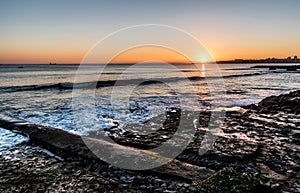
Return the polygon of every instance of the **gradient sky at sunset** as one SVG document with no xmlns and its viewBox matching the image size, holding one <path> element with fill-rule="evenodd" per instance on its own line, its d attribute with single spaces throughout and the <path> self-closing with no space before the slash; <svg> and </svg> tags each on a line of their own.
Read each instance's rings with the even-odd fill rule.
<svg viewBox="0 0 300 193">
<path fill-rule="evenodd" d="M 300 1 L 296 0 L 261 0 L 201 1 L 140 1 L 97 1 L 89 0 L 85 1 L 67 0 L 54 1 L 20 0 L 1 0 L 0 5 L 0 63 L 47 63 L 51 62 L 64 63 L 79 63 L 88 50 L 99 40 L 118 29 L 133 25 L 152 23 L 170 25 L 183 29 L 197 38 L 209 50 L 216 60 L 224 60 L 238 58 L 251 58 L 284 57 L 296 55 L 300 55 L 300 10 Z M 131 54 L 126 54 L 118 62 L 126 62 L 131 61 L 131 57 L 143 58 L 143 55 Z M 171 54 L 166 54 L 165 60 L 175 60 Z M 165 59 L 160 53 L 159 59 Z M 154 50 L 152 54 L 156 55 Z M 140 52 L 145 55 L 145 52 Z"/>
</svg>

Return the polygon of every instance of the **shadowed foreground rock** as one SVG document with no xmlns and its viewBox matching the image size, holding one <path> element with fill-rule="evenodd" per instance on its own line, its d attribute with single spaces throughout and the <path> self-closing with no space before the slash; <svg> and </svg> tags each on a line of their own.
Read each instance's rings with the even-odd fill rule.
<svg viewBox="0 0 300 193">
<path fill-rule="evenodd" d="M 64 151 L 73 154 L 91 159 L 98 160 L 98 158 L 94 154 L 96 151 L 96 155 L 103 155 L 112 157 L 111 159 L 116 162 L 125 162 L 130 165 L 131 168 L 138 168 L 139 164 L 145 164 L 144 159 L 151 168 L 151 164 L 156 165 L 163 165 L 158 168 L 151 169 L 151 171 L 175 177 L 183 178 L 184 180 L 191 181 L 208 178 L 215 171 L 202 167 L 196 166 L 176 160 L 166 158 L 149 151 L 138 149 L 131 147 L 125 147 L 115 143 L 110 143 L 104 140 L 80 136 L 58 129 L 34 124 L 2 114 L 0 116 L 0 127 L 16 132 L 29 137 L 32 142 L 36 142 L 49 147 L 52 149 L 56 148 Z M 92 153 L 89 147 L 92 147 L 94 151 Z M 122 156 L 122 159 L 121 159 L 117 156 Z M 86 144 L 88 144 L 88 148 Z"/>
<path fill-rule="evenodd" d="M 144 173 L 127 170 L 122 170 L 103 163 L 86 164 L 83 160 L 61 160 L 48 154 L 45 150 L 37 146 L 24 144 L 16 146 L 0 152 L 0 193 L 11 193 L 18 192 L 23 193 L 28 192 L 32 193 L 37 192 L 58 192 L 56 193 L 66 192 L 78 193 L 89 192 L 162 192 L 170 190 L 175 190 L 181 192 L 192 192 L 195 190 L 189 183 L 179 180 L 150 173 Z"/>
<path fill-rule="evenodd" d="M 271 113 L 273 114 L 279 111 L 282 111 L 286 113 L 300 114 L 300 91 L 295 91 L 287 94 L 282 94 L 278 96 L 271 96 L 264 99 L 260 102 L 258 104 L 254 104 L 246 106 L 244 108 L 256 110 L 262 113 Z"/>
<path fill-rule="evenodd" d="M 192 142 L 188 146 L 173 162 L 154 170 L 140 171 L 134 171 L 119 169 L 97 159 L 88 149 L 83 142 L 81 137 L 59 130 L 32 124 L 24 121 L 3 115 L 0 121 L 0 125 L 4 128 L 22 133 L 30 137 L 29 144 L 20 145 L 0 152 L 0 192 L 151 192 L 285 192 L 300 192 L 299 163 L 300 125 L 299 104 L 300 90 L 288 94 L 269 97 L 258 104 L 248 106 L 238 111 L 231 110 L 226 113 L 225 122 L 216 141 L 206 154 L 199 156 L 198 151 L 207 129 L 210 118 L 210 112 L 200 112 L 199 117 L 199 124 Z M 152 124 L 151 120 L 143 125 L 156 128 L 156 132 L 146 135 L 141 135 L 140 124 L 128 125 L 122 128 L 113 128 L 105 131 L 114 141 L 128 147 L 121 147 L 115 144 L 109 148 L 116 148 L 122 153 L 134 156 L 138 154 L 148 157 L 155 162 L 165 158 L 147 150 L 161 145 L 174 134 L 179 118 L 179 109 L 168 115 L 153 118 L 155 123 L 163 122 L 162 126 Z M 104 145 L 110 146 L 107 142 L 97 137 L 97 131 L 90 134 L 93 138 L 85 137 L 86 141 L 96 144 L 100 142 Z M 43 147 L 64 158 L 56 157 L 46 152 Z M 199 176 L 202 170 L 209 171 L 207 176 Z M 211 171 L 217 171 L 213 175 Z"/>
</svg>

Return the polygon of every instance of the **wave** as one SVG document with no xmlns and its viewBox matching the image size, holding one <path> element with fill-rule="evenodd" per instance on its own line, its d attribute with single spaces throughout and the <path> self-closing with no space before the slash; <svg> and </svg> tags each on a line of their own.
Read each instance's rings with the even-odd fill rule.
<svg viewBox="0 0 300 193">
<path fill-rule="evenodd" d="M 109 80 L 93 82 L 88 82 L 76 83 L 66 82 L 53 84 L 35 85 L 13 86 L 0 87 L 0 90 L 5 92 L 9 92 L 30 91 L 39 90 L 54 89 L 67 90 L 75 88 L 76 89 L 93 88 L 108 87 L 117 85 L 118 86 L 122 86 L 133 85 L 137 83 L 141 83 L 139 84 L 141 85 L 160 84 L 166 82 L 171 82 L 184 80 L 188 79 L 184 77 L 170 77 L 172 78 L 168 78 L 146 79 L 133 79 L 113 80 Z M 199 80 L 203 80 L 204 78 L 205 77 L 196 76 L 187 78 L 192 81 Z"/>
<path fill-rule="evenodd" d="M 94 82 L 87 82 L 77 83 L 65 82 L 53 84 L 35 85 L 14 86 L 10 86 L 0 87 L 0 90 L 6 92 L 32 91 L 39 90 L 55 89 L 64 90 L 78 89 L 91 88 L 95 88 L 115 86 L 123 86 L 134 85 L 138 84 L 142 85 L 161 84 L 169 82 L 183 81 L 185 80 L 196 81 L 208 79 L 217 79 L 222 78 L 226 79 L 229 78 L 233 78 L 253 76 L 257 76 L 269 74 L 274 73 L 278 73 L 280 72 L 268 71 L 266 72 L 259 72 L 243 74 L 238 74 L 223 76 L 222 77 L 216 76 L 205 77 L 199 76 L 192 76 L 187 78 L 185 77 L 174 77 L 162 78 L 144 79 L 140 78 L 136 79 L 109 80 L 106 80 Z M 279 73 L 285 73 L 284 71 Z M 290 71 L 286 73 L 291 73 Z"/>
<path fill-rule="evenodd" d="M 0 87 L 0 90 L 6 92 L 11 92 L 28 91 L 40 90 L 54 88 L 59 88 L 61 83 L 57 83 L 59 84 L 55 84 L 39 85 L 32 85 L 16 86 L 10 86 Z"/>
<path fill-rule="evenodd" d="M 229 76 L 223 76 L 223 78 L 231 78 L 240 77 L 255 76 L 263 75 L 273 73 L 271 72 L 257 72 L 253 73 L 241 74 L 227 75 Z"/>
</svg>

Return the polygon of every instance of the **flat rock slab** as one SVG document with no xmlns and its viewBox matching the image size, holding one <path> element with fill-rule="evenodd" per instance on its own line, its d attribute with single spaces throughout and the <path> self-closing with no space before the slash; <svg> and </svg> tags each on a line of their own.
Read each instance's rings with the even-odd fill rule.
<svg viewBox="0 0 300 193">
<path fill-rule="evenodd" d="M 195 181 L 205 179 L 213 174 L 214 171 L 206 168 L 197 166 L 179 161 L 160 156 L 153 152 L 147 150 L 143 150 L 131 147 L 126 147 L 115 143 L 111 143 L 105 140 L 79 136 L 59 129 L 38 125 L 6 115 L 0 113 L 0 127 L 29 137 L 30 141 L 35 142 L 49 146 L 80 156 L 90 159 L 105 161 L 107 161 L 106 157 L 110 156 L 109 161 L 114 160 L 113 165 L 120 165 L 122 162 L 127 164 L 127 168 L 138 168 L 142 164 L 148 163 L 150 168 L 163 164 L 160 163 L 167 163 L 162 166 L 149 170 L 153 172 L 184 179 L 188 181 Z"/>
<path fill-rule="evenodd" d="M 0 192 L 5 193 L 44 192 L 58 193 L 65 192 L 193 192 L 194 186 L 191 184 L 170 178 L 148 173 L 141 173 L 128 170 L 124 170 L 109 166 L 106 164 L 102 164 L 98 170 L 91 169 L 89 165 L 82 164 L 82 162 L 74 161 L 62 161 L 51 156 L 42 148 L 36 146 L 25 144 L 18 145 L 0 152 Z"/>
</svg>

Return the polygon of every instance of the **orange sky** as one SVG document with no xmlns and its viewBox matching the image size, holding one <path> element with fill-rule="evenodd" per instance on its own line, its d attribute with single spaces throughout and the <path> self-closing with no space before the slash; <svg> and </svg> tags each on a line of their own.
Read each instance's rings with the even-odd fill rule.
<svg viewBox="0 0 300 193">
<path fill-rule="evenodd" d="M 80 63 L 84 56 L 92 45 L 92 41 L 89 41 L 90 45 L 86 44 L 70 45 L 61 46 L 58 49 L 53 43 L 49 42 L 48 46 L 42 45 L 36 42 L 33 46 L 27 45 L 21 46 L 17 44 L 16 45 L 8 43 L 4 44 L 0 47 L 0 63 L 47 63 L 51 62 L 60 63 Z M 206 41 L 203 41 L 214 59 L 217 61 L 224 60 L 229 60 L 239 58 L 245 59 L 254 58 L 264 58 L 273 57 L 284 58 L 298 54 L 300 50 L 300 44 L 296 45 L 288 44 L 271 45 L 258 42 L 248 42 L 241 44 L 237 42 L 223 41 L 217 42 L 212 39 L 207 38 Z M 159 60 L 167 62 L 187 62 L 185 58 L 174 52 L 163 48 L 150 47 L 146 48 L 137 48 L 127 51 L 111 61 L 115 63 L 139 62 L 149 60 Z M 194 51 L 194 60 L 200 60 L 201 54 Z"/>
<path fill-rule="evenodd" d="M 60 63 L 80 63 L 91 47 L 98 41 L 114 31 L 130 26 L 150 23 L 167 25 L 179 28 L 191 34 L 205 46 L 216 61 L 236 59 L 254 59 L 274 57 L 285 58 L 289 56 L 300 55 L 300 27 L 299 23 L 300 13 L 298 9 L 300 5 L 300 1 L 289 1 L 290 3 L 283 1 L 213 1 L 173 2 L 163 1 L 159 3 L 150 1 L 135 1 L 131 3 L 95 1 L 87 3 L 78 1 L 71 3 L 64 1 L 41 1 L 29 0 L 16 2 L 12 1 L 2 1 L 0 8 L 0 63 L 47 63 L 51 62 Z M 113 62 L 133 62 L 153 59 L 168 62 L 181 62 L 182 58 L 176 54 L 156 48 L 140 50 L 133 50 L 116 58 Z M 173 38 L 179 45 L 188 49 L 189 45 L 179 38 Z M 201 59 L 201 54 L 194 50 L 192 56 L 195 61 Z M 120 42 L 116 42 L 112 47 L 117 47 Z M 111 52 L 109 47 L 106 52 Z M 101 63 L 101 57 L 98 62 Z"/>
<path fill-rule="evenodd" d="M 55 44 L 49 42 L 46 47 L 47 42 L 42 44 L 40 43 L 35 43 L 31 45 L 23 44 L 23 46 L 18 44 L 12 44 L 9 42 L 0 46 L 0 63 L 44 63 L 46 64 L 50 62 L 54 63 L 80 63 L 83 58 L 92 45 L 92 41 L 82 45 L 79 40 L 76 46 L 74 43 L 64 45 L 57 48 Z M 284 58 L 296 55 L 300 53 L 300 44 L 296 45 L 288 44 L 278 44 L 270 45 L 270 43 L 250 42 L 245 42 L 241 43 L 228 40 L 223 41 L 217 41 L 212 37 L 208 37 L 203 43 L 208 49 L 215 61 L 237 59 L 264 58 L 273 57 Z M 112 63 L 120 63 L 139 62 L 149 60 L 159 60 L 167 62 L 187 62 L 185 58 L 174 52 L 163 48 L 151 47 L 146 48 L 135 48 L 124 53 L 112 60 Z M 201 54 L 196 51 L 194 53 L 194 62 L 201 60 Z M 99 62 L 101 62 L 100 58 Z"/>
<path fill-rule="evenodd" d="M 90 37 L 86 37 L 79 39 L 81 37 L 66 37 L 57 37 L 56 41 L 53 41 L 53 37 L 42 39 L 32 39 L 29 41 L 18 36 L 13 42 L 10 38 L 3 40 L 0 49 L 0 63 L 44 63 L 46 64 L 50 62 L 54 63 L 80 63 L 88 51 L 100 38 Z M 214 59 L 215 61 L 237 59 L 267 58 L 272 57 L 285 58 L 289 56 L 300 55 L 300 42 L 298 39 L 294 40 L 283 38 L 279 38 L 275 41 L 263 41 L 263 37 L 257 37 L 257 41 L 248 40 L 243 37 L 219 37 L 218 34 L 208 34 L 197 35 L 197 30 L 193 35 L 206 47 Z M 149 47 L 130 50 L 114 59 L 112 62 L 121 63 L 133 62 L 151 60 L 159 60 L 167 62 L 179 62 L 186 61 L 182 56 L 166 49 L 154 47 Z M 195 49 L 192 60 L 199 60 L 201 57 L 201 53 L 197 53 Z M 188 49 L 188 45 L 183 45 L 185 44 L 179 40 L 177 40 L 180 44 Z M 111 48 L 107 48 L 108 53 Z M 111 45 L 115 47 L 119 45 Z M 102 62 L 100 58 L 98 62 Z"/>
<path fill-rule="evenodd" d="M 133 62 L 135 63 L 154 60 L 166 62 L 190 63 L 193 62 L 189 60 L 189 59 L 174 51 L 166 48 L 151 46 L 147 47 L 141 47 L 130 49 L 116 56 L 116 57 L 111 60 L 111 63 L 128 63 Z"/>
</svg>

